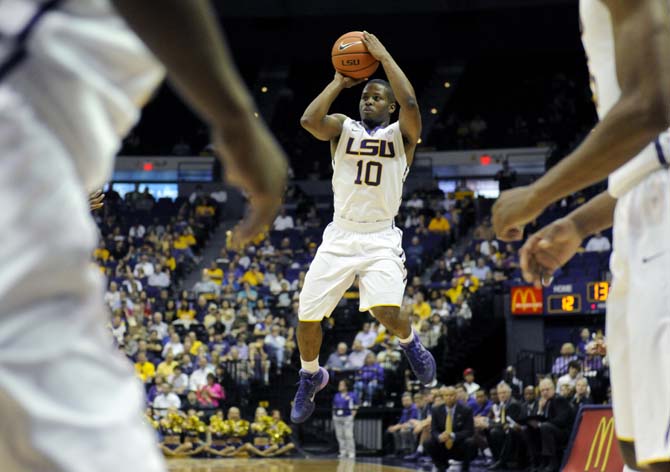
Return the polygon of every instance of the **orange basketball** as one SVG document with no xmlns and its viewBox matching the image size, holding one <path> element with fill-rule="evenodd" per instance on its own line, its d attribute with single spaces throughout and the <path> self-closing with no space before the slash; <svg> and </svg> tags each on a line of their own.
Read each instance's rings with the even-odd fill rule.
<svg viewBox="0 0 670 472">
<path fill-rule="evenodd" d="M 332 49 L 331 55 L 334 68 L 343 75 L 357 79 L 367 78 L 373 74 L 379 66 L 379 62 L 368 52 L 367 48 L 363 42 L 363 33 L 358 31 L 353 31 L 342 35 L 335 43 Z"/>
</svg>

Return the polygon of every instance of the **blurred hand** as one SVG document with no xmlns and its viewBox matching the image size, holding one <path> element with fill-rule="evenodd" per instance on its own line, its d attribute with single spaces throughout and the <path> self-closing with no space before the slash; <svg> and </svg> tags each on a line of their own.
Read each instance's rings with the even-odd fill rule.
<svg viewBox="0 0 670 472">
<path fill-rule="evenodd" d="M 212 129 L 213 143 L 224 165 L 225 179 L 231 184 L 245 192 L 249 202 L 246 214 L 242 221 L 233 229 L 231 241 L 233 248 L 240 249 L 248 242 L 269 229 L 281 205 L 287 178 L 287 157 L 265 125 L 263 121 L 251 115 L 223 124 Z"/>
<path fill-rule="evenodd" d="M 522 239 L 524 225 L 536 219 L 542 212 L 544 208 L 529 186 L 523 186 L 502 192 L 492 209 L 492 219 L 493 227 L 497 238 L 506 241 L 517 241 Z"/>
<path fill-rule="evenodd" d="M 573 221 L 569 218 L 563 218 L 555 221 L 530 237 L 520 250 L 520 261 L 523 277 L 527 282 L 532 283 L 538 287 L 543 284 L 548 285 L 547 281 L 555 271 L 569 261 L 575 254 L 580 246 L 583 239 Z"/>
<path fill-rule="evenodd" d="M 104 201 L 105 196 L 102 190 L 99 189 L 89 195 L 89 206 L 91 211 L 98 210 L 104 206 Z"/>
<path fill-rule="evenodd" d="M 355 79 L 344 75 L 336 71 L 335 74 L 334 80 L 340 84 L 344 88 L 350 88 L 360 84 L 368 80 L 367 78 L 359 79 Z"/>
<path fill-rule="evenodd" d="M 373 34 L 365 31 L 363 33 L 363 42 L 372 56 L 379 61 L 381 61 L 386 58 L 390 56 L 390 55 L 379 39 Z"/>
</svg>

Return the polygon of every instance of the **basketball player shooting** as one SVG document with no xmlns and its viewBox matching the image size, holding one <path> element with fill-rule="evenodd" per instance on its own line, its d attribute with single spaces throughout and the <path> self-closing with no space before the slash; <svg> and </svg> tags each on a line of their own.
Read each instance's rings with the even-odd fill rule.
<svg viewBox="0 0 670 472">
<path fill-rule="evenodd" d="M 333 168 L 334 218 L 324 232 L 323 240 L 306 276 L 303 290 L 300 295 L 299 322 L 297 333 L 301 362 L 300 381 L 291 412 L 291 421 L 301 423 L 309 418 L 315 408 L 314 397 L 328 382 L 328 372 L 319 365 L 318 356 L 322 341 L 321 320 L 329 317 L 346 290 L 358 275 L 360 284 L 360 312 L 368 311 L 385 326 L 388 332 L 398 337 L 413 371 L 422 384 L 427 385 L 435 381 L 435 359 L 421 344 L 417 335 L 411 329 L 409 317 L 400 311 L 406 280 L 401 231 L 393 225 L 401 202 L 403 184 L 414 156 L 415 147 L 421 132 L 421 118 L 413 87 L 403 72 L 379 40 L 374 35 L 364 32 L 362 39 L 370 54 L 381 63 L 388 80 L 370 80 L 363 89 L 359 104 L 360 121 L 355 121 L 342 114 L 328 114 L 331 104 L 342 91 L 364 82 L 336 73 L 334 78 L 304 112 L 300 124 L 317 139 L 330 142 Z M 391 124 L 391 116 L 399 106 L 399 120 Z"/>
<path fill-rule="evenodd" d="M 252 208 L 234 235 L 240 244 L 254 236 L 272 221 L 281 201 L 286 175 L 286 158 L 262 121 L 254 117 L 254 105 L 234 66 L 208 2 L 201 0 L 117 0 L 113 3 L 154 52 L 154 57 L 107 0 L 17 0 L 0 3 L 0 146 L 3 150 L 0 175 L 0 201 L 5 209 L 0 216 L 0 300 L 0 416 L 4 419 L 0 434 L 0 468 L 4 471 L 114 472 L 123 471 L 160 472 L 166 470 L 153 433 L 140 417 L 146 400 L 130 364 L 118 354 L 105 327 L 109 313 L 103 302 L 104 280 L 89 261 L 99 233 L 89 212 L 87 193 L 101 186 L 109 179 L 122 136 L 137 122 L 140 109 L 164 77 L 163 61 L 175 86 L 210 126 L 229 180 L 247 192 Z"/>
<path fill-rule="evenodd" d="M 578 148 L 532 185 L 503 192 L 493 209 L 494 230 L 502 240 L 520 239 L 523 225 L 533 220 L 550 204 L 609 176 L 608 190 L 568 215 L 529 237 L 520 252 L 523 275 L 527 281 L 539 285 L 574 255 L 586 236 L 614 225 L 614 249 L 611 260 L 613 283 L 607 301 L 607 329 L 615 428 L 626 466 L 634 470 L 670 471 L 670 293 L 667 288 L 670 249 L 667 241 L 670 234 L 670 176 L 669 172 L 670 142 L 667 131 L 670 115 L 670 7 L 666 0 L 580 0 L 583 35 L 600 122 Z"/>
</svg>

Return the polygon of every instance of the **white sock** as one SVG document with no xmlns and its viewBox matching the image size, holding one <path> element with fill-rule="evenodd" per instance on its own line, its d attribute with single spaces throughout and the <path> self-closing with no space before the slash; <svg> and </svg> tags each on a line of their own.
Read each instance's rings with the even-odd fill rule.
<svg viewBox="0 0 670 472">
<path fill-rule="evenodd" d="M 411 329 L 409 337 L 405 338 L 406 339 L 398 338 L 400 343 L 405 345 L 410 343 L 415 338 L 413 329 L 412 331 Z"/>
<path fill-rule="evenodd" d="M 424 452 L 423 444 L 419 444 L 419 446 L 417 448 L 417 452 L 421 454 Z"/>
<path fill-rule="evenodd" d="M 316 373 L 319 369 L 318 355 L 314 360 L 310 361 L 305 361 L 301 356 L 301 366 L 302 370 L 303 370 L 310 373 Z"/>
</svg>

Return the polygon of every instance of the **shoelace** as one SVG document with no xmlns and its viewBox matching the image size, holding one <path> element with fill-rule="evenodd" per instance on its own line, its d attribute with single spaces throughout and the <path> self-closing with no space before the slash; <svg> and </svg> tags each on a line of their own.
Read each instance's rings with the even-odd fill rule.
<svg viewBox="0 0 670 472">
<path fill-rule="evenodd" d="M 309 391 L 314 385 L 314 380 L 311 378 L 305 378 L 298 381 L 296 385 L 299 387 L 296 396 L 295 402 L 301 404 L 305 402 L 305 400 L 308 396 Z M 303 380 L 307 383 L 306 391 L 302 392 L 301 396 L 301 390 L 303 390 Z"/>
</svg>

